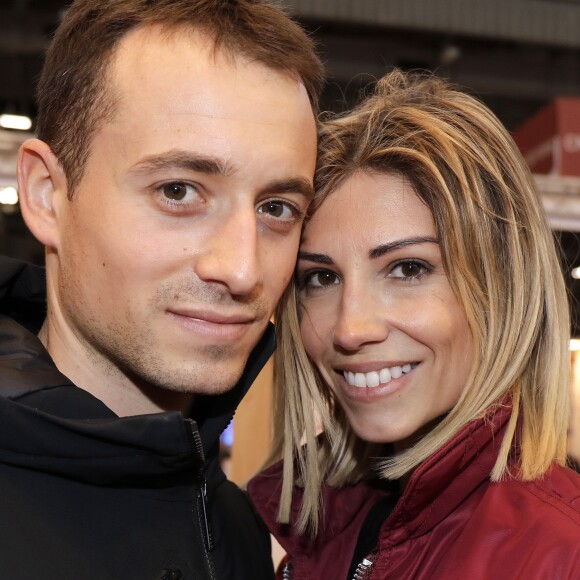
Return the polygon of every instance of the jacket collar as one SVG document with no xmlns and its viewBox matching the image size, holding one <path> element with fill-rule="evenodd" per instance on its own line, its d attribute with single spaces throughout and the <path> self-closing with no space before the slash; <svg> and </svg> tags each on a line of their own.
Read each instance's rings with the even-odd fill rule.
<svg viewBox="0 0 580 580">
<path fill-rule="evenodd" d="M 390 537 L 389 543 L 395 543 L 400 539 L 422 535 L 448 516 L 453 511 L 481 484 L 488 481 L 497 457 L 512 410 L 510 398 L 492 409 L 483 418 L 472 421 L 444 446 L 431 456 L 413 472 L 395 509 L 387 521 Z"/>
<path fill-rule="evenodd" d="M 474 420 L 414 471 L 393 511 L 383 526 L 380 540 L 382 545 L 393 545 L 425 533 L 452 512 L 468 495 L 489 478 L 511 413 L 511 404 L 507 402 L 490 411 L 485 418 Z M 322 491 L 323 509 L 320 530 L 316 538 L 296 535 L 292 527 L 278 524 L 276 518 L 280 495 L 283 465 L 279 462 L 254 478 L 248 485 L 248 491 L 258 512 L 286 551 L 294 558 L 309 560 L 308 569 L 320 569 L 322 574 L 326 565 L 337 567 L 336 557 L 344 559 L 343 568 L 348 569 L 360 527 L 368 511 L 381 496 L 390 493 L 389 488 L 377 480 L 365 481 L 338 489 L 325 485 Z M 296 487 L 291 520 L 295 521 L 302 499 L 302 490 Z"/>
</svg>

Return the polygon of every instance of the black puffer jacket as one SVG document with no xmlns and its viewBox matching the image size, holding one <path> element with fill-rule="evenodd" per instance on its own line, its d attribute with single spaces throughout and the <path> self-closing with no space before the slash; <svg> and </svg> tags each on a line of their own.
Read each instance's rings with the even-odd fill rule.
<svg viewBox="0 0 580 580">
<path fill-rule="evenodd" d="M 227 481 L 218 464 L 218 439 L 245 393 L 273 350 L 274 340 L 271 327 L 253 352 L 242 379 L 233 391 L 219 397 L 198 397 L 190 419 L 177 412 L 119 418 L 96 398 L 73 385 L 70 380 L 59 372 L 36 335 L 44 317 L 45 302 L 44 270 L 0 257 L 0 577 L 12 580 L 198 579 L 272 579 L 269 537 L 239 488 Z"/>
</svg>

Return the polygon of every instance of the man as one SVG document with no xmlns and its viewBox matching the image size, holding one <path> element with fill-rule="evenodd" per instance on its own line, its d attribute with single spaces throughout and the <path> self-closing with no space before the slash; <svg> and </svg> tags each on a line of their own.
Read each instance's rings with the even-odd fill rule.
<svg viewBox="0 0 580 580">
<path fill-rule="evenodd" d="M 50 46 L 39 86 L 38 139 L 23 144 L 18 165 L 22 215 L 33 234 L 46 248 L 47 316 L 42 323 L 43 288 L 35 271 L 14 262 L 2 263 L 2 316 L 0 324 L 0 576 L 12 579 L 104 579 L 269 578 L 272 574 L 268 539 L 241 491 L 226 480 L 217 463 L 218 440 L 239 402 L 274 347 L 269 318 L 293 271 L 303 216 L 311 198 L 316 146 L 315 109 L 323 73 L 308 36 L 276 6 L 261 0 L 77 0 L 68 11 Z"/>
</svg>

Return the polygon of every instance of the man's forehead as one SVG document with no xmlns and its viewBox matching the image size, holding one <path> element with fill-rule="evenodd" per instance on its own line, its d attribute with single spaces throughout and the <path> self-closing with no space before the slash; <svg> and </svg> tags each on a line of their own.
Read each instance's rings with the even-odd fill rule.
<svg viewBox="0 0 580 580">
<path fill-rule="evenodd" d="M 114 106 L 110 110 L 109 121 L 115 112 L 115 122 L 130 111 L 141 113 L 151 109 L 151 103 L 156 109 L 156 114 L 162 115 L 168 112 L 169 103 L 182 108 L 195 101 L 198 106 L 198 114 L 202 113 L 200 107 L 202 94 L 207 92 L 206 105 L 211 105 L 209 97 L 217 91 L 229 97 L 230 91 L 223 80 L 234 77 L 237 60 L 221 51 L 213 52 L 213 41 L 202 32 L 190 27 L 168 28 L 157 25 L 147 25 L 136 28 L 125 36 L 113 54 L 106 72 L 107 80 L 107 91 Z M 165 105 L 159 108 L 160 102 Z"/>
<path fill-rule="evenodd" d="M 190 56 L 188 62 L 212 62 L 215 64 L 228 61 L 234 63 L 234 59 L 213 49 L 214 43 L 212 38 L 198 29 L 183 26 L 169 28 L 165 26 L 151 24 L 140 26 L 127 33 L 121 40 L 113 53 L 111 63 L 113 70 L 137 63 L 148 64 L 149 60 L 154 65 L 154 58 L 159 48 L 169 47 L 174 48 L 179 45 L 187 44 L 187 51 Z"/>
<path fill-rule="evenodd" d="M 157 116 L 174 112 L 210 117 L 225 115 L 238 115 L 249 111 L 244 102 L 253 102 L 254 106 L 263 109 L 261 121 L 265 124 L 269 122 L 269 112 L 274 121 L 272 102 L 277 104 L 277 109 L 302 107 L 313 118 L 312 108 L 305 87 L 297 79 L 242 56 L 235 56 L 220 50 L 213 52 L 211 43 L 203 32 L 188 29 L 169 32 L 159 26 L 146 26 L 133 31 L 121 44 L 113 57 L 108 73 L 108 88 L 115 109 L 136 109 L 145 111 L 153 107 Z M 252 111 L 251 121 L 255 122 L 255 116 Z"/>
<path fill-rule="evenodd" d="M 147 47 L 158 45 L 166 46 L 187 44 L 190 62 L 198 62 L 218 67 L 225 66 L 235 67 L 239 64 L 252 62 L 256 65 L 265 67 L 284 76 L 291 76 L 280 70 L 276 70 L 249 57 L 242 51 L 236 50 L 226 42 L 217 40 L 215 34 L 204 27 L 187 24 L 169 26 L 154 23 L 139 26 L 129 32 L 122 38 L 113 55 L 113 63 L 128 56 L 139 57 L 149 54 L 154 54 L 155 51 L 147 51 Z"/>
<path fill-rule="evenodd" d="M 206 28 L 189 25 L 168 26 L 159 24 L 144 24 L 127 33 L 120 42 L 112 56 L 109 77 L 121 79 L 139 64 L 143 72 L 158 69 L 160 53 L 159 49 L 168 48 L 180 53 L 180 65 L 184 71 L 199 74 L 214 70 L 224 74 L 235 75 L 235 69 L 241 67 L 250 67 L 261 72 L 270 79 L 276 78 L 293 84 L 306 94 L 306 90 L 298 74 L 263 62 L 231 45 L 225 40 L 216 40 L 215 34 Z M 235 83 L 235 77 L 231 75 L 231 81 Z"/>
</svg>

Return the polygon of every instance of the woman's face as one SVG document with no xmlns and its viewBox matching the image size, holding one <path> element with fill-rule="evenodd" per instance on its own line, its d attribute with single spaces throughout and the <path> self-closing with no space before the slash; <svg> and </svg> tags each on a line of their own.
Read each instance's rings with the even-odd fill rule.
<svg viewBox="0 0 580 580">
<path fill-rule="evenodd" d="M 301 308 L 301 332 L 306 349 L 343 408 L 355 432 L 366 441 L 380 443 L 393 442 L 400 449 L 412 442 L 413 438 L 454 405 L 464 387 L 472 358 L 472 341 L 464 310 L 453 293 L 445 273 L 432 214 L 401 175 L 358 172 L 351 177 L 325 200 L 306 227 L 299 257 L 298 274 Z"/>
</svg>

